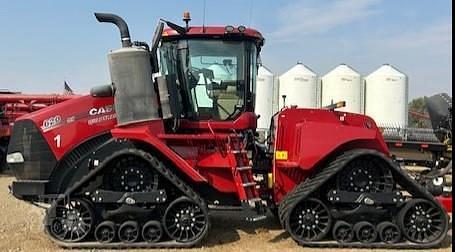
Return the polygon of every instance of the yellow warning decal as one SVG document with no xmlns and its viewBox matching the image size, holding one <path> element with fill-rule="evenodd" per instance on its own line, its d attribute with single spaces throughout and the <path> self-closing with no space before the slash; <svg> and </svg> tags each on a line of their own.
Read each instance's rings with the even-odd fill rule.
<svg viewBox="0 0 455 252">
<path fill-rule="evenodd" d="M 288 158 L 288 152 L 286 151 L 277 151 L 276 150 L 275 155 L 276 160 L 287 160 Z"/>
<path fill-rule="evenodd" d="M 268 189 L 273 189 L 274 180 L 273 177 L 273 173 L 268 173 L 268 181 L 267 179 L 268 185 Z"/>
</svg>

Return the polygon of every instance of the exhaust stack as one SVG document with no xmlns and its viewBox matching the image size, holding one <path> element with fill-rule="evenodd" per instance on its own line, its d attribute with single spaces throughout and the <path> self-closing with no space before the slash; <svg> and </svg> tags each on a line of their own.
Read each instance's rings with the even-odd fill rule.
<svg viewBox="0 0 455 252">
<path fill-rule="evenodd" d="M 94 15 L 99 22 L 106 23 L 111 23 L 115 24 L 118 28 L 120 32 L 122 47 L 131 47 L 131 44 L 132 45 L 129 31 L 128 26 L 124 20 L 120 17 L 114 14 L 108 13 L 95 13 Z"/>
<path fill-rule="evenodd" d="M 95 13 L 95 16 L 99 22 L 106 22 L 115 24 L 119 29 L 122 41 L 122 48 L 110 51 L 108 54 L 108 60 L 109 68 L 112 84 L 112 86 L 102 87 L 92 90 L 92 96 L 114 96 L 114 103 L 117 116 L 117 125 L 119 126 L 152 120 L 156 120 L 160 119 L 159 112 L 159 104 L 152 77 L 152 68 L 151 61 L 152 55 L 147 46 L 140 43 L 131 43 L 128 27 L 125 21 L 120 17 L 114 14 L 102 13 Z"/>
</svg>

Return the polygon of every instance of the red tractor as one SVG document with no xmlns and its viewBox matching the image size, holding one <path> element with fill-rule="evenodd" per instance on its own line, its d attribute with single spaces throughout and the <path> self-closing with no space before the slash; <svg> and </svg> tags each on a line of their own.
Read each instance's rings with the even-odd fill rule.
<svg viewBox="0 0 455 252">
<path fill-rule="evenodd" d="M 0 90 L 0 174 L 6 167 L 6 155 L 9 139 L 11 135 L 11 130 L 16 119 L 21 116 L 57 103 L 65 101 L 78 96 L 72 95 L 59 95 L 55 94 L 47 95 L 37 95 L 23 94 L 15 92 L 5 91 Z"/>
<path fill-rule="evenodd" d="M 44 222 L 46 234 L 58 245 L 69 248 L 189 247 L 199 243 L 208 233 L 210 225 L 209 212 L 226 209 L 244 211 L 249 222 L 264 219 L 268 210 L 277 215 L 284 229 L 301 245 L 313 246 L 407 248 L 428 248 L 440 245 L 448 232 L 448 216 L 443 207 L 422 187 L 417 184 L 390 159 L 388 149 L 374 121 L 367 116 L 324 109 L 285 108 L 271 119 L 271 135 L 265 145 L 255 142 L 257 117 L 254 113 L 257 61 L 264 39 L 258 31 L 243 27 L 189 27 L 189 14 L 184 17 L 185 27 L 163 20 L 159 24 L 150 47 L 145 42 L 132 42 L 125 22 L 117 15 L 96 13 L 97 21 L 114 23 L 119 28 L 123 47 L 108 54 L 112 84 L 92 89 L 90 95 L 70 100 L 22 117 L 16 122 L 8 150 L 7 160 L 17 179 L 11 186 L 12 194 L 19 199 L 35 203 L 50 203 Z"/>
</svg>

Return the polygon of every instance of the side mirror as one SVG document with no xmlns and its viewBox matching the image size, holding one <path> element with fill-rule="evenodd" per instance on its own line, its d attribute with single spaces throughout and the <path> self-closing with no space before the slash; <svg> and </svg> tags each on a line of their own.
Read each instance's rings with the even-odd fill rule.
<svg viewBox="0 0 455 252">
<path fill-rule="evenodd" d="M 90 95 L 93 97 L 113 97 L 115 92 L 115 89 L 113 85 L 111 84 L 109 85 L 105 85 L 94 87 L 90 90 Z"/>
</svg>

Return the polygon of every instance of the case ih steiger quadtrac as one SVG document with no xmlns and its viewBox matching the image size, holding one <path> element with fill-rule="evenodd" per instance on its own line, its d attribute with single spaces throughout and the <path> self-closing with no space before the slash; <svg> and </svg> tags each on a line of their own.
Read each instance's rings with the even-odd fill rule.
<svg viewBox="0 0 455 252">
<path fill-rule="evenodd" d="M 332 108 L 318 109 L 284 108 L 271 119 L 271 135 L 266 144 L 258 144 L 255 140 L 256 117 L 254 113 L 257 61 L 264 39 L 258 31 L 243 27 L 189 27 L 189 14 L 185 15 L 186 27 L 161 20 L 150 47 L 145 42 L 132 42 L 125 22 L 117 15 L 96 13 L 97 21 L 114 23 L 120 29 L 122 48 L 110 52 L 108 56 L 112 85 L 92 89 L 91 95 L 70 100 L 22 117 L 16 122 L 8 150 L 7 160 L 17 179 L 10 188 L 16 198 L 34 203 L 49 203 L 44 223 L 47 235 L 60 246 L 71 248 L 187 247 L 197 244 L 208 234 L 210 225 L 209 211 L 235 209 L 245 211 L 248 221 L 262 220 L 269 209 L 277 215 L 284 229 L 301 245 L 312 246 L 410 248 L 425 248 L 438 246 L 446 237 L 448 226 L 448 215 L 431 194 L 402 171 L 389 157 L 389 151 L 374 121 L 367 116 L 336 111 Z"/>
</svg>

